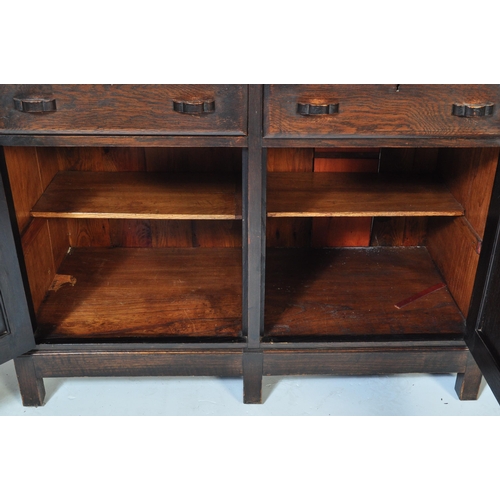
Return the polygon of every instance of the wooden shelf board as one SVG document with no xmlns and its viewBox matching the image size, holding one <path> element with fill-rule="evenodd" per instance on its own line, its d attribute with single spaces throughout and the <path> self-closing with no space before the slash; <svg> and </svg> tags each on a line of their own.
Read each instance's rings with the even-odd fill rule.
<svg viewBox="0 0 500 500">
<path fill-rule="evenodd" d="M 464 334 L 464 319 L 449 292 L 444 288 L 424 296 L 398 310 L 395 305 L 443 281 L 425 247 L 410 247 L 400 248 L 378 247 L 364 249 L 352 248 L 320 250 L 268 249 L 266 276 L 265 335 L 270 338 L 297 337 L 320 335 L 332 336 L 428 334 Z"/>
<path fill-rule="evenodd" d="M 444 185 L 430 178 L 422 177 L 404 178 L 390 174 L 311 172 L 268 172 L 267 217 L 359 217 L 392 216 L 463 216 L 465 211 Z"/>
<path fill-rule="evenodd" d="M 154 172 L 71 172 L 58 172 L 31 212 L 32 217 L 59 218 L 143 219 L 241 219 L 241 181 L 226 174 L 169 174 Z"/>
<path fill-rule="evenodd" d="M 63 285 L 48 291 L 37 315 L 38 328 L 37 337 L 40 342 L 66 341 L 88 339 L 98 341 L 137 337 L 166 340 L 184 337 L 210 339 L 238 338 L 241 330 L 242 304 L 241 288 L 242 264 L 241 249 L 211 248 L 171 249 L 73 248 L 64 260 L 55 278 Z"/>
</svg>

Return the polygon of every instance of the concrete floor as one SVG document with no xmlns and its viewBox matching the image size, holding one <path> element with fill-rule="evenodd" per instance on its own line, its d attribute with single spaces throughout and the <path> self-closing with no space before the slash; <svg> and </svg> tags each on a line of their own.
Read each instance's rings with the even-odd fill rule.
<svg viewBox="0 0 500 500">
<path fill-rule="evenodd" d="M 178 416 L 212 415 L 217 416 L 306 416 L 310 415 L 337 416 L 466 416 L 500 415 L 500 407 L 488 386 L 484 382 L 479 400 L 471 402 L 459 402 L 454 389 L 455 375 L 406 375 L 371 377 L 265 377 L 263 390 L 265 405 L 243 405 L 242 400 L 242 380 L 206 377 L 192 378 L 169 377 L 151 378 L 80 378 L 46 379 L 45 383 L 47 394 L 45 406 L 38 408 L 27 408 L 22 406 L 13 361 L 0 366 L 0 416 L 12 415 L 55 416 L 120 416 L 124 415 L 143 416 L 153 415 Z"/>
</svg>

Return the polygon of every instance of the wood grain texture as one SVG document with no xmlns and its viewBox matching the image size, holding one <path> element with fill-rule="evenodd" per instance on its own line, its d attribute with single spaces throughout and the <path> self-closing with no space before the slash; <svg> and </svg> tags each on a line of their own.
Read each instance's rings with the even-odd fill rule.
<svg viewBox="0 0 500 500">
<path fill-rule="evenodd" d="M 168 174 L 129 172 L 112 173 L 104 172 L 59 172 L 31 211 L 33 217 L 71 218 L 136 219 L 241 219 L 241 183 L 234 178 L 218 176 L 211 174 Z"/>
<path fill-rule="evenodd" d="M 202 376 L 237 377 L 242 375 L 242 349 L 234 345 L 232 349 L 227 347 L 222 350 L 215 350 L 208 347 L 198 348 L 191 344 L 186 344 L 184 349 L 172 350 L 168 347 L 158 347 L 154 349 L 136 344 L 131 346 L 127 349 L 113 349 L 113 345 L 109 344 L 100 349 L 96 349 L 84 344 L 80 344 L 69 349 L 64 349 L 65 345 L 54 346 L 42 345 L 43 349 L 34 352 L 32 358 L 38 376 L 47 377 L 90 376 Z"/>
<path fill-rule="evenodd" d="M 265 332 L 270 338 L 312 336 L 395 335 L 424 333 L 451 334 L 464 333 L 464 319 L 448 291 L 444 289 L 425 296 L 402 309 L 396 309 L 395 304 L 442 281 L 441 277 L 425 248 L 379 248 L 362 249 L 298 250 L 269 249 L 267 263 Z"/>
<path fill-rule="evenodd" d="M 42 378 L 37 375 L 33 358 L 30 356 L 21 356 L 14 360 L 16 372 L 23 403 L 24 406 L 43 406 L 45 397 L 45 387 Z"/>
<path fill-rule="evenodd" d="M 0 90 L 0 133 L 7 134 L 25 133 L 116 135 L 122 134 L 139 135 L 159 135 L 163 134 L 184 135 L 246 135 L 247 87 L 243 85 L 1 85 Z M 13 98 L 21 96 L 51 97 L 56 99 L 57 111 L 50 113 L 23 113 L 14 109 Z M 215 112 L 201 115 L 181 114 L 173 110 L 173 100 L 199 100 L 202 99 L 215 99 Z"/>
<path fill-rule="evenodd" d="M 51 160 L 60 164 L 59 170 L 69 171 L 90 172 L 134 172 L 146 170 L 146 161 L 144 148 L 132 147 L 127 148 L 119 147 L 68 147 L 66 148 L 49 148 L 54 151 L 55 149 L 57 156 Z M 49 164 L 46 168 L 50 168 Z"/>
<path fill-rule="evenodd" d="M 76 277 L 76 285 L 63 287 L 56 292 L 48 292 L 38 316 L 39 329 L 36 335 L 40 342 L 67 341 L 82 339 L 109 340 L 134 337 L 171 339 L 180 338 L 238 338 L 241 328 L 241 282 L 242 271 L 241 250 L 233 249 L 72 249 L 57 273 Z"/>
<path fill-rule="evenodd" d="M 402 136 L 406 137 L 479 136 L 498 136 L 500 129 L 500 114 L 498 110 L 500 99 L 500 85 L 400 85 L 398 89 L 396 85 L 265 85 L 264 137 L 268 138 L 278 138 L 375 137 L 379 136 L 390 137 Z M 463 119 L 452 115 L 452 105 L 456 102 L 482 103 L 487 102 L 497 103 L 494 115 L 489 117 L 469 119 Z M 313 116 L 303 116 L 297 113 L 297 102 L 305 102 L 326 103 L 334 100 L 340 103 L 339 113 L 331 115 Z"/>
<path fill-rule="evenodd" d="M 427 241 L 427 247 L 431 256 L 445 279 L 449 290 L 464 316 L 467 317 L 474 284 L 481 246 L 481 240 L 463 217 L 449 219 L 433 219 L 429 221 Z"/>
<path fill-rule="evenodd" d="M 215 172 L 229 174 L 237 174 L 241 173 L 242 151 L 236 148 L 200 147 L 178 147 L 176 148 L 145 148 L 145 154 L 146 170 L 150 172 L 172 172 L 211 173 Z"/>
<path fill-rule="evenodd" d="M 382 217 L 378 217 L 373 220 L 371 239 L 370 245 L 375 246 L 417 246 L 425 244 L 427 225 L 427 218 L 423 217 Z M 380 158 L 380 173 L 413 176 L 430 175 L 436 171 L 439 151 L 437 148 L 382 148 Z"/>
<path fill-rule="evenodd" d="M 266 244 L 270 247 L 310 247 L 312 220 L 309 218 L 279 219 L 267 218 L 266 225 Z M 267 153 L 267 172 L 313 172 L 314 153 L 314 149 L 269 149 Z"/>
<path fill-rule="evenodd" d="M 152 234 L 150 221 L 141 219 L 138 220 L 134 219 L 125 220 L 121 219 L 111 219 L 109 223 L 111 246 L 113 247 L 136 248 L 148 248 L 152 247 Z"/>
<path fill-rule="evenodd" d="M 284 217 L 311 216 L 315 217 L 334 216 L 350 217 L 369 216 L 452 216 L 463 215 L 463 209 L 442 184 L 420 177 L 411 179 L 403 177 L 364 174 L 336 173 L 268 173 L 268 217 Z"/>
<path fill-rule="evenodd" d="M 374 217 L 373 222 L 370 246 L 403 247 L 409 247 L 426 245 L 428 217 Z"/>
<path fill-rule="evenodd" d="M 356 375 L 377 375 L 393 373 L 452 373 L 464 370 L 468 353 L 467 348 L 441 348 L 434 346 L 423 348 L 396 348 L 378 347 L 374 344 L 371 348 L 357 349 L 342 349 L 331 351 L 326 350 L 318 351 L 314 349 L 290 352 L 277 350 L 269 351 L 264 350 L 264 362 L 263 369 L 264 375 Z"/>
<path fill-rule="evenodd" d="M 112 247 L 109 220 L 105 219 L 63 219 L 63 221 L 67 223 L 67 229 L 69 237 L 69 242 L 71 247 Z"/>
<path fill-rule="evenodd" d="M 451 192 L 464 208 L 467 219 L 479 236 L 483 238 L 492 192 L 493 183 L 499 160 L 499 148 L 461 149 L 443 149 L 440 153 L 440 172 L 447 184 Z"/>
<path fill-rule="evenodd" d="M 249 145 L 247 136 L 197 136 L 189 135 L 183 136 L 161 135 L 62 135 L 25 134 L 7 135 L 0 133 L 0 146 L 53 147 L 145 147 L 149 148 L 166 147 L 200 147 L 245 148 Z M 483 139 L 482 145 L 491 145 L 492 140 Z M 469 144 L 474 145 L 479 141 L 476 139 Z M 500 139 L 496 142 L 500 145 Z"/>
<path fill-rule="evenodd" d="M 28 232 L 28 238 L 24 238 L 23 243 L 23 252 L 34 311 L 37 312 L 42 302 L 46 292 L 52 282 L 56 272 L 48 225 L 47 221 L 43 220 L 42 224 L 36 224 L 33 226 L 34 230 Z"/>
<path fill-rule="evenodd" d="M 36 150 L 32 148 L 10 147 L 5 147 L 4 151 L 8 172 L 10 185 L 20 234 L 26 229 L 31 220 L 30 211 L 43 192 L 39 172 Z"/>
<path fill-rule="evenodd" d="M 311 246 L 315 248 L 334 247 L 356 247 L 369 246 L 372 224 L 372 217 L 349 218 L 349 219 L 335 217 L 333 218 L 313 218 L 312 223 L 312 241 Z M 351 148 L 349 149 L 338 149 L 334 150 L 322 149 L 315 150 L 314 167 L 314 172 L 357 172 L 378 173 L 380 150 L 375 148 L 369 149 Z"/>
<path fill-rule="evenodd" d="M 456 380 L 455 389 L 460 400 L 465 401 L 478 400 L 482 379 L 482 374 L 472 355 L 469 353 L 467 358 L 467 362 L 464 372 L 459 371 Z"/>
</svg>

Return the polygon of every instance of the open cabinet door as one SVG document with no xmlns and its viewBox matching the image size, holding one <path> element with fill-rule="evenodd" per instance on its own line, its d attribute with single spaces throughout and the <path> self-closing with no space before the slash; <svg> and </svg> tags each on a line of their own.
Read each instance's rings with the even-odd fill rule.
<svg viewBox="0 0 500 500">
<path fill-rule="evenodd" d="M 500 404 L 500 176 L 500 164 L 494 185 L 493 192 L 479 264 L 468 322 L 466 342 L 474 358 L 495 396 Z"/>
<path fill-rule="evenodd" d="M 35 347 L 34 335 L 21 272 L 17 255 L 11 220 L 4 183 L 5 168 L 3 154 L 0 149 L 0 209 L 0 364 L 16 357 Z"/>
</svg>

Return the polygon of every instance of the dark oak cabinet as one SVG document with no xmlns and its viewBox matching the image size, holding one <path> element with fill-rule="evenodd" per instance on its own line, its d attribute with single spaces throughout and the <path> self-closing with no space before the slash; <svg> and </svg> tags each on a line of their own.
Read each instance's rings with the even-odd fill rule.
<svg viewBox="0 0 500 500">
<path fill-rule="evenodd" d="M 245 403 L 260 403 L 262 376 L 314 374 L 458 373 L 456 390 L 461 399 L 477 399 L 482 374 L 500 400 L 500 252 L 499 246 L 500 188 L 500 85 L 1 85 L 0 90 L 0 169 L 0 363 L 14 358 L 24 405 L 43 405 L 45 377 L 187 375 L 242 376 Z"/>
</svg>

